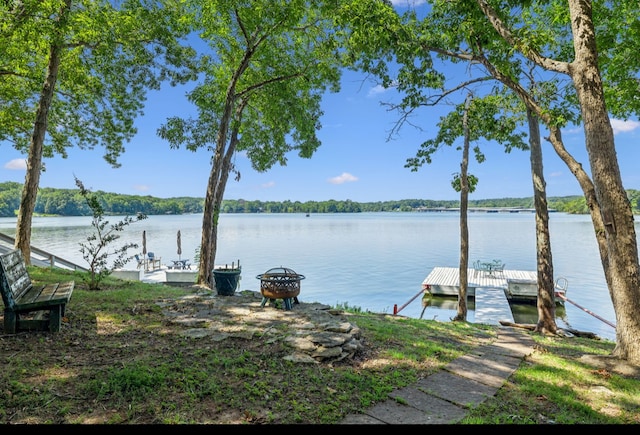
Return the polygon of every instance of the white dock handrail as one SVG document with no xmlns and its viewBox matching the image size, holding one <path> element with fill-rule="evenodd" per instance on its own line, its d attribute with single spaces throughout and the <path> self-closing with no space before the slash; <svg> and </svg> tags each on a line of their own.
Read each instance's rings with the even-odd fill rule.
<svg viewBox="0 0 640 435">
<path fill-rule="evenodd" d="M 35 262 L 48 265 L 52 267 L 58 267 L 88 272 L 88 269 L 72 262 L 56 256 L 56 255 L 33 246 L 31 246 L 31 258 L 32 262 Z M 15 239 L 12 237 L 0 232 L 0 242 L 5 242 L 0 244 L 0 253 L 7 252 L 14 249 Z"/>
</svg>

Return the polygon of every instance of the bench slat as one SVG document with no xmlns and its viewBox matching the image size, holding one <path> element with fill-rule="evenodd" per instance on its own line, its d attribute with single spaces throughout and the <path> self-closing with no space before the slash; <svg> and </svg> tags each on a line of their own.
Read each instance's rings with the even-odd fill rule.
<svg viewBox="0 0 640 435">
<path fill-rule="evenodd" d="M 66 304 L 69 300 L 74 288 L 74 281 L 69 281 L 71 282 L 50 284 L 43 287 L 34 287 L 19 300 L 16 303 L 15 309 L 18 311 L 32 311 L 38 309 L 45 309 L 53 307 L 57 305 Z"/>
<path fill-rule="evenodd" d="M 52 332 L 56 332 L 60 329 L 61 320 L 65 313 L 66 305 L 69 301 L 75 285 L 74 281 L 37 286 L 33 286 L 27 271 L 22 252 L 19 249 L 0 255 L 0 290 L 5 307 L 4 314 L 4 327 L 6 333 L 15 333 L 19 329 L 47 329 Z M 38 318 L 34 319 L 22 318 L 22 314 L 29 313 L 37 311 L 48 311 L 48 319 Z"/>
<path fill-rule="evenodd" d="M 2 275 L 2 292 L 3 300 L 6 306 L 13 307 L 21 297 L 31 289 L 32 283 L 27 272 L 21 250 L 14 250 L 0 256 L 0 272 Z"/>
</svg>

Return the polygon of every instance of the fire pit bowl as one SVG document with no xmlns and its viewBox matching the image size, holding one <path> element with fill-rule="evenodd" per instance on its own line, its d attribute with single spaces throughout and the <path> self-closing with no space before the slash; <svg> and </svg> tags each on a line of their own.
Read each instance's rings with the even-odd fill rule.
<svg viewBox="0 0 640 435">
<path fill-rule="evenodd" d="M 297 273 L 291 269 L 283 267 L 269 269 L 264 273 L 256 276 L 261 282 L 260 290 L 263 297 L 263 301 L 262 306 L 266 303 L 267 299 L 284 299 L 286 309 L 291 309 L 292 302 L 292 298 L 296 298 L 300 292 L 300 281 L 306 277 Z"/>
</svg>

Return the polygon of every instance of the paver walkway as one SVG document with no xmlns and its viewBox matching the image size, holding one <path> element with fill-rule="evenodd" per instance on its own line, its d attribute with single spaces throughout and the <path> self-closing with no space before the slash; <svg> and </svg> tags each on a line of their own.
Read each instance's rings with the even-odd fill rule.
<svg viewBox="0 0 640 435">
<path fill-rule="evenodd" d="M 363 413 L 349 415 L 340 423 L 345 424 L 455 424 L 467 415 L 470 407 L 478 405 L 488 398 L 493 396 L 518 367 L 525 356 L 532 353 L 534 342 L 526 333 L 508 328 L 500 328 L 496 341 L 489 345 L 477 347 L 470 353 L 454 360 L 441 370 L 419 381 L 415 385 L 391 392 L 389 400 L 374 406 Z"/>
</svg>

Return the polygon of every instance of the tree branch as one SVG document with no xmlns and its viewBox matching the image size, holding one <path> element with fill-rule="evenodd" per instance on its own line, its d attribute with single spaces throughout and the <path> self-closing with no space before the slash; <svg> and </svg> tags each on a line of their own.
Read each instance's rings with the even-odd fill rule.
<svg viewBox="0 0 640 435">
<path fill-rule="evenodd" d="M 539 52 L 523 42 L 514 35 L 504 24 L 496 12 L 488 4 L 486 0 L 476 0 L 480 8 L 499 35 L 510 45 L 518 50 L 526 57 L 539 66 L 546 69 L 569 75 L 569 63 L 557 61 L 553 59 L 542 56 Z"/>
</svg>

